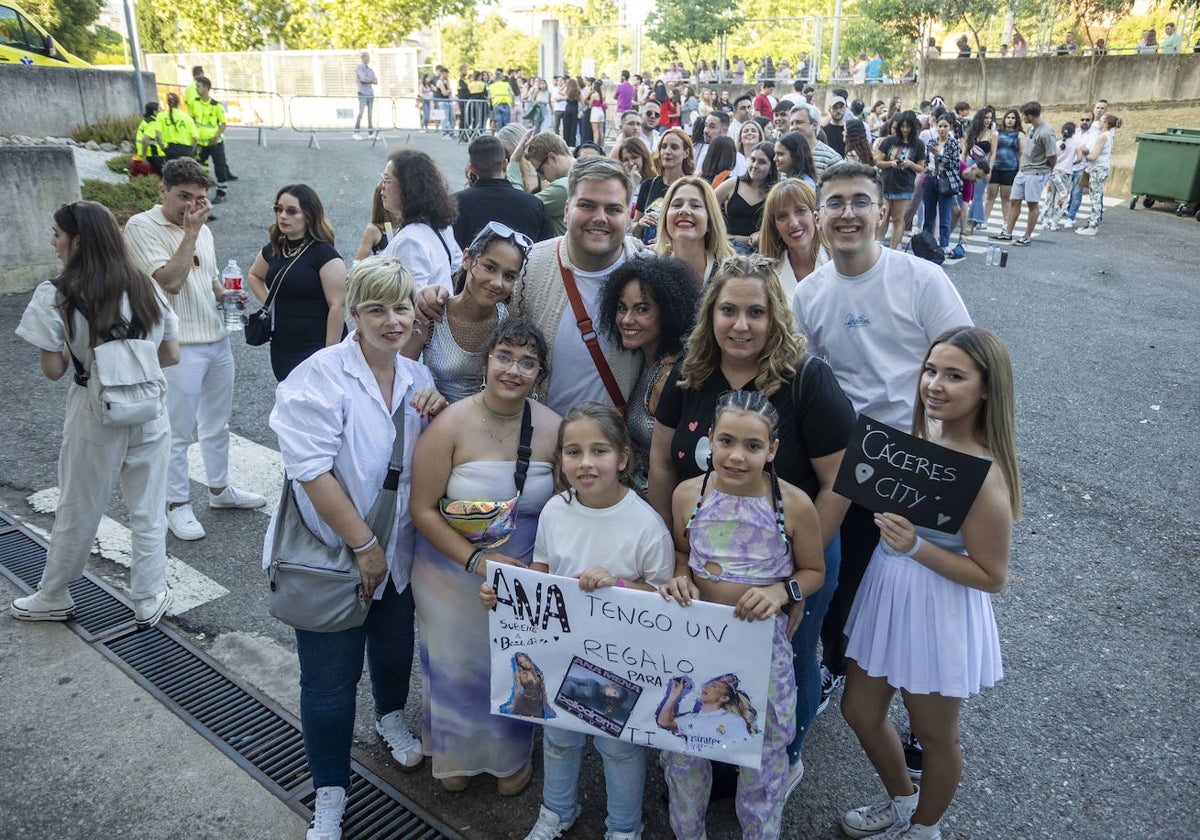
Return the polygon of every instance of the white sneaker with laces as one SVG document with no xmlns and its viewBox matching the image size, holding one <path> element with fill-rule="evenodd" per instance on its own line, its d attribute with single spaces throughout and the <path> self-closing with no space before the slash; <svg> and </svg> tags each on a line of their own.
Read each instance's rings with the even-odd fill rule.
<svg viewBox="0 0 1200 840">
<path fill-rule="evenodd" d="M 156 595 L 146 598 L 134 600 L 135 621 L 140 628 L 146 628 L 158 624 L 172 600 L 172 595 L 169 588 Z"/>
<path fill-rule="evenodd" d="M 416 769 L 423 761 L 422 743 L 411 733 L 405 721 L 402 709 L 386 714 L 376 722 L 375 727 L 378 734 L 384 739 L 392 753 L 394 760 L 398 762 L 402 771 L 408 772 Z"/>
<path fill-rule="evenodd" d="M 204 529 L 195 516 L 190 503 L 174 508 L 168 509 L 167 516 L 169 530 L 178 540 L 192 541 L 202 539 L 205 535 Z"/>
<path fill-rule="evenodd" d="M 785 783 L 784 799 L 785 803 L 789 797 L 800 784 L 803 778 L 805 770 L 802 758 L 798 757 L 795 763 L 791 764 L 789 767 Z"/>
<path fill-rule="evenodd" d="M 17 619 L 27 621 L 65 621 L 70 620 L 75 607 L 73 600 L 69 594 L 60 599 L 48 597 L 43 591 L 39 590 L 31 595 L 15 599 L 10 604 L 10 614 Z"/>
<path fill-rule="evenodd" d="M 1069 229 L 1073 228 L 1075 223 L 1073 219 L 1066 218 L 1060 223 L 1063 228 Z"/>
<path fill-rule="evenodd" d="M 841 819 L 843 831 L 852 838 L 863 838 L 882 834 L 898 826 L 903 826 L 903 830 L 907 829 L 918 802 L 919 787 L 914 794 L 896 797 L 846 812 Z"/>
<path fill-rule="evenodd" d="M 537 822 L 523 840 L 556 840 L 572 827 L 578 816 L 578 812 L 568 820 L 562 820 L 559 816 L 541 805 Z"/>
<path fill-rule="evenodd" d="M 266 503 L 265 497 L 227 485 L 219 494 L 209 493 L 209 507 L 217 509 L 235 508 L 240 509 L 253 509 L 261 507 Z"/>
<path fill-rule="evenodd" d="M 318 787 L 312 820 L 306 835 L 306 840 L 341 840 L 342 835 L 341 824 L 346 803 L 346 790 L 339 786 Z"/>
<path fill-rule="evenodd" d="M 875 835 L 876 840 L 941 840 L 940 823 L 933 826 L 928 826 L 912 823 L 907 823 L 895 826 L 882 834 Z"/>
</svg>

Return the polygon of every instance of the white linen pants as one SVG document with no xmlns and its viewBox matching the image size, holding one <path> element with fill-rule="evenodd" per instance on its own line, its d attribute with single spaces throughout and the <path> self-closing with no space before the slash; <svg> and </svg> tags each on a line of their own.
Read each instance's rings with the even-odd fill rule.
<svg viewBox="0 0 1200 840">
<path fill-rule="evenodd" d="M 208 487 L 225 487 L 228 483 L 229 424 L 232 411 L 234 366 L 229 339 L 225 338 L 213 343 L 180 345 L 180 363 L 164 369 L 168 385 L 167 399 L 171 433 L 170 464 L 166 499 L 168 503 L 187 503 L 190 497 L 187 450 L 191 444 L 199 440 Z"/>
<path fill-rule="evenodd" d="M 59 500 L 40 588 L 53 600 L 66 598 L 69 582 L 81 576 L 90 553 L 102 518 L 119 480 L 130 518 L 131 548 L 130 597 L 135 600 L 155 596 L 166 589 L 166 562 L 165 537 L 167 524 L 165 507 L 170 431 L 166 412 L 142 425 L 126 427 L 104 426 L 96 415 L 87 388 L 72 385 L 68 398 L 58 470 Z"/>
</svg>

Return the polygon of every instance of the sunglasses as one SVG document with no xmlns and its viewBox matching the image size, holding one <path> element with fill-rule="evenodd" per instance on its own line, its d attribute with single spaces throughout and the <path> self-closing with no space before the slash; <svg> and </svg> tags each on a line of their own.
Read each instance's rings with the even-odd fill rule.
<svg viewBox="0 0 1200 840">
<path fill-rule="evenodd" d="M 489 221 L 473 239 L 468 249 L 473 253 L 480 253 L 491 240 L 511 240 L 522 252 L 526 259 L 533 245 L 532 239 L 525 234 L 497 221 Z"/>
</svg>

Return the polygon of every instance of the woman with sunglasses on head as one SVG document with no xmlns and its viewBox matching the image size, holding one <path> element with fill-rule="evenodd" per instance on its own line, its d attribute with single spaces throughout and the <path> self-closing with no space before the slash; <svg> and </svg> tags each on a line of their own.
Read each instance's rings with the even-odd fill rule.
<svg viewBox="0 0 1200 840">
<path fill-rule="evenodd" d="M 433 763 L 433 774 L 449 792 L 465 790 L 474 775 L 494 775 L 500 795 L 515 796 L 525 789 L 532 775 L 533 725 L 510 717 L 491 715 L 487 612 L 479 609 L 478 596 L 488 562 L 526 566 L 531 562 L 539 513 L 553 492 L 553 463 L 561 417 L 530 396 L 548 374 L 548 346 L 541 330 L 527 321 L 511 317 L 496 328 L 478 353 L 484 388 L 448 407 L 418 440 L 413 463 L 412 517 L 419 534 L 413 572 L 417 614 L 421 625 L 421 660 L 424 677 L 422 742 Z M 520 458 L 519 446 L 531 449 L 526 461 Z"/>
<path fill-rule="evenodd" d="M 334 246 L 334 231 L 325 216 L 323 205 L 313 189 L 303 183 L 283 186 L 277 193 L 273 207 L 275 220 L 268 230 L 269 241 L 255 258 L 247 278 L 251 292 L 266 305 L 269 301 L 273 328 L 270 355 L 273 374 L 278 382 L 284 380 L 296 366 L 321 348 L 338 344 L 345 335 L 344 310 L 347 273 L 344 262 Z"/>
<path fill-rule="evenodd" d="M 142 626 L 156 624 L 171 601 L 166 579 L 167 475 L 171 436 L 164 398 L 155 416 L 134 426 L 103 425 L 89 388 L 78 378 L 91 367 L 96 345 L 113 337 L 129 337 L 130 327 L 136 327 L 140 338 L 154 343 L 159 366 L 171 366 L 179 361 L 178 320 L 158 286 L 131 262 L 112 213 L 99 204 L 83 201 L 60 207 L 53 215 L 51 243 L 62 266 L 57 276 L 37 286 L 15 332 L 40 350 L 40 368 L 48 380 L 56 381 L 76 365 L 75 386 L 68 389 L 59 463 L 59 502 L 38 591 L 14 600 L 9 609 L 14 618 L 29 621 L 67 621 L 76 607 L 67 585 L 82 575 L 102 517 L 119 479 L 132 530 L 129 597 L 133 600 L 135 621 Z M 165 376 L 157 373 L 165 395 Z"/>
<path fill-rule="evenodd" d="M 455 277 L 455 294 L 447 300 L 444 319 L 431 323 L 431 330 L 421 358 L 431 372 L 439 392 L 452 403 L 478 393 L 483 382 L 482 349 L 495 329 L 508 318 L 508 310 L 506 304 L 517 278 L 523 270 L 532 242 L 527 236 L 493 220 L 485 226 L 463 252 L 463 266 Z"/>
</svg>

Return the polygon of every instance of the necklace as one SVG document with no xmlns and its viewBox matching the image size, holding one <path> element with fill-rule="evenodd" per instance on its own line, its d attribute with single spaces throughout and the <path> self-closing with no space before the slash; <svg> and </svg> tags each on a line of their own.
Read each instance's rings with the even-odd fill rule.
<svg viewBox="0 0 1200 840">
<path fill-rule="evenodd" d="M 280 249 L 282 256 L 286 259 L 290 259 L 294 257 L 304 250 L 308 243 L 307 237 L 296 245 L 289 247 L 291 240 L 286 240 Z"/>
<path fill-rule="evenodd" d="M 479 402 L 483 410 L 481 414 L 485 431 L 491 439 L 498 443 L 502 443 L 512 436 L 517 427 L 515 426 L 511 427 L 508 432 L 502 435 L 497 435 L 488 422 L 488 413 L 498 419 L 507 420 L 511 420 L 515 419 L 523 414 L 523 406 L 521 411 L 508 415 L 497 413 L 488 406 L 485 398 L 480 394 Z"/>
</svg>

